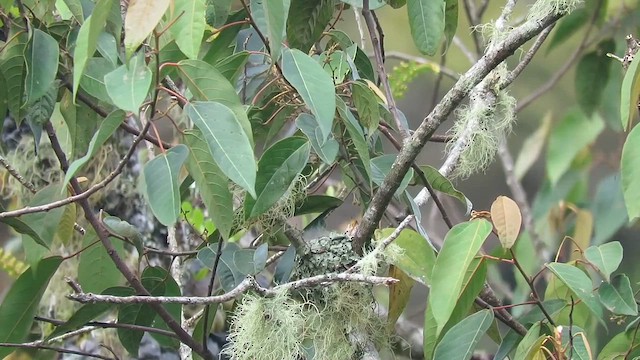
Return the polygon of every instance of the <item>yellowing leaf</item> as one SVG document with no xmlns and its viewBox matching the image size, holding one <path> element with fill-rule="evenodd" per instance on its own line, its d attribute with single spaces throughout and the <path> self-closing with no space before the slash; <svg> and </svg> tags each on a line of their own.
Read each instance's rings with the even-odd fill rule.
<svg viewBox="0 0 640 360">
<path fill-rule="evenodd" d="M 125 31 L 125 37 L 124 41 L 127 58 L 129 58 L 138 47 L 149 35 L 160 21 L 165 12 L 169 6 L 171 0 L 132 0 L 129 4 L 126 15 L 124 27 Z"/>
<path fill-rule="evenodd" d="M 589 247 L 593 231 L 593 216 L 590 211 L 581 209 L 577 210 L 577 216 L 575 224 L 575 228 L 573 238 L 571 260 L 574 260 L 580 258 L 580 254 L 576 250 L 580 249 L 584 250 Z"/>
<path fill-rule="evenodd" d="M 499 196 L 493 203 L 491 207 L 491 218 L 498 235 L 500 242 L 505 249 L 510 249 L 515 242 L 519 234 L 522 222 L 522 217 L 518 205 L 511 199 L 505 196 Z"/>
</svg>

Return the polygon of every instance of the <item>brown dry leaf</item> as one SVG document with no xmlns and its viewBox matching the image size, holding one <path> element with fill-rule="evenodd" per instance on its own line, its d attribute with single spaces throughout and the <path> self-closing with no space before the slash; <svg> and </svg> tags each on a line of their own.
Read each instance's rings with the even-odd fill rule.
<svg viewBox="0 0 640 360">
<path fill-rule="evenodd" d="M 522 222 L 522 218 L 520 210 L 517 204 L 511 199 L 505 196 L 499 196 L 493 203 L 491 207 L 491 218 L 503 248 L 510 249 L 514 244 L 519 234 Z"/>
</svg>

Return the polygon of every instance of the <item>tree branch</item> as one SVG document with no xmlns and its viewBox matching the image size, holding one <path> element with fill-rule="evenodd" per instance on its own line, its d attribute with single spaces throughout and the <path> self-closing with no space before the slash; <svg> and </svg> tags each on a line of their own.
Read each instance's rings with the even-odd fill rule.
<svg viewBox="0 0 640 360">
<path fill-rule="evenodd" d="M 565 15 L 552 13 L 537 21 L 528 21 L 508 33 L 503 40 L 490 50 L 460 78 L 442 100 L 422 122 L 413 135 L 404 145 L 392 166 L 393 171 L 389 173 L 376 193 L 356 230 L 354 240 L 354 248 L 361 254 L 364 243 L 370 239 L 395 191 L 398 187 L 409 168 L 426 143 L 429 138 L 468 94 L 485 76 L 526 42 Z"/>
</svg>

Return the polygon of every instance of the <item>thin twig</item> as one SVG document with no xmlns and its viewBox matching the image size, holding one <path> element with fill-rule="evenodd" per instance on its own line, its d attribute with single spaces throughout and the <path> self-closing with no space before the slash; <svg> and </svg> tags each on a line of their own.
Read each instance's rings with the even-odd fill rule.
<svg viewBox="0 0 640 360">
<path fill-rule="evenodd" d="M 394 59 L 402 61 L 408 61 L 415 62 L 419 64 L 429 65 L 436 73 L 444 75 L 454 80 L 458 80 L 459 74 L 447 67 L 442 64 L 429 59 L 400 52 L 396 51 L 389 51 L 386 55 L 388 59 Z"/>
<path fill-rule="evenodd" d="M 0 343 L 0 347 L 18 348 L 29 349 L 35 349 L 50 350 L 59 353 L 65 353 L 78 355 L 86 357 L 108 360 L 113 360 L 114 358 L 109 357 L 97 354 L 91 354 L 91 353 L 78 350 L 67 349 L 63 348 L 50 346 L 46 345 L 31 345 L 16 343 Z"/>
<path fill-rule="evenodd" d="M 362 16 L 364 17 L 372 44 L 376 65 L 378 76 L 384 90 L 389 110 L 394 120 L 396 126 L 403 139 L 408 139 L 410 136 L 410 130 L 402 119 L 393 96 L 384 64 L 382 44 L 379 36 L 382 36 L 376 32 L 376 23 L 369 7 L 369 0 L 363 0 Z"/>
<path fill-rule="evenodd" d="M 223 303 L 234 299 L 249 290 L 253 290 L 262 296 L 268 297 L 281 293 L 282 290 L 291 291 L 302 288 L 306 288 L 320 286 L 332 283 L 343 282 L 357 282 L 375 285 L 388 285 L 396 283 L 396 279 L 388 277 L 371 276 L 359 274 L 337 273 L 319 275 L 283 284 L 270 289 L 260 286 L 253 277 L 246 277 L 237 287 L 222 295 L 202 297 L 184 297 L 178 296 L 174 297 L 162 296 L 126 296 L 122 297 L 107 295 L 101 295 L 89 293 L 77 293 L 66 295 L 69 299 L 83 303 L 92 303 L 96 302 L 120 304 L 131 304 L 135 303 L 152 304 L 165 304 L 174 303 L 186 305 L 201 305 Z"/>
<path fill-rule="evenodd" d="M 527 283 L 531 291 L 532 296 L 532 300 L 536 302 L 536 304 L 540 309 L 549 322 L 554 328 L 556 326 L 554 321 L 542 303 L 542 301 L 537 291 L 533 281 L 526 273 L 516 258 L 515 253 L 511 248 L 510 251 L 514 264 Z"/>
<path fill-rule="evenodd" d="M 222 247 L 224 239 L 220 238 L 218 241 L 217 251 L 212 269 L 212 273 L 209 282 L 207 292 L 207 296 L 212 296 L 214 288 L 215 279 L 219 263 L 222 253 Z M 208 321 L 210 310 L 210 304 L 205 305 L 203 316 L 204 316 L 202 344 L 205 350 L 207 350 L 208 336 Z"/>
</svg>

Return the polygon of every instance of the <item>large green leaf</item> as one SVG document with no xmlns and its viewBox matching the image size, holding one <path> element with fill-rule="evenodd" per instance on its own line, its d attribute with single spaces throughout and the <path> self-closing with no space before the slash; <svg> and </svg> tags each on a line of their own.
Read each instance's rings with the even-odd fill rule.
<svg viewBox="0 0 640 360">
<path fill-rule="evenodd" d="M 351 111 L 343 100 L 336 96 L 336 101 L 339 117 L 346 127 L 348 133 L 353 143 L 359 158 L 362 162 L 367 176 L 370 180 L 372 177 L 370 159 L 369 148 L 363 129 L 353 115 Z"/>
<path fill-rule="evenodd" d="M 233 111 L 221 103 L 210 101 L 208 102 L 193 102 L 186 106 L 185 110 L 191 120 L 200 130 L 216 163 L 226 176 L 247 191 L 252 197 L 256 197 L 255 187 L 257 166 L 250 141 L 242 129 L 240 122 Z"/>
<path fill-rule="evenodd" d="M 143 169 L 146 188 L 144 190 L 152 211 L 156 217 L 163 225 L 170 226 L 174 224 L 180 215 L 180 208 L 179 177 L 180 169 L 187 158 L 189 150 L 186 146 L 181 144 L 170 149 L 164 154 L 160 154 L 146 164 Z"/>
<path fill-rule="evenodd" d="M 313 149 L 326 164 L 333 164 L 336 158 L 339 150 L 339 143 L 331 136 L 325 140 L 319 125 L 315 117 L 307 113 L 302 113 L 296 118 L 295 122 L 296 126 L 306 135 L 310 142 Z"/>
<path fill-rule="evenodd" d="M 332 131 L 333 121 L 336 109 L 335 90 L 332 79 L 316 61 L 306 54 L 296 49 L 283 49 L 282 56 L 282 70 L 284 76 L 300 95 L 318 122 L 324 140 L 328 139 Z"/>
<path fill-rule="evenodd" d="M 181 296 L 182 294 L 179 286 L 176 281 L 167 270 L 158 266 L 153 267 L 149 266 L 143 271 L 142 278 L 149 278 L 153 277 L 158 279 L 164 283 L 164 292 L 158 295 L 167 296 Z M 169 337 L 155 333 L 150 334 L 159 342 L 162 347 L 177 349 L 180 343 L 175 337 Z M 180 323 L 181 319 L 181 313 L 182 305 L 173 303 L 175 304 L 167 304 L 163 305 L 165 308 L 176 322 L 176 323 Z M 153 327 L 173 332 L 171 329 L 160 316 L 154 318 Z"/>
<path fill-rule="evenodd" d="M 27 340 L 40 300 L 51 278 L 62 262 L 62 257 L 51 257 L 40 260 L 39 262 L 22 273 L 9 290 L 0 306 L 0 342 L 7 343 L 21 343 Z M 0 350 L 0 358 L 3 358 L 15 350 L 11 348 L 3 347 Z"/>
<path fill-rule="evenodd" d="M 205 101 L 216 101 L 226 106 L 232 110 L 251 144 L 253 144 L 252 130 L 251 125 L 234 87 L 217 68 L 200 60 L 184 60 L 179 62 L 178 70 L 183 80 L 184 81 L 196 100 Z"/>
<path fill-rule="evenodd" d="M 376 185 L 381 185 L 388 173 L 392 170 L 392 166 L 396 158 L 396 154 L 385 154 L 387 155 L 382 155 L 375 158 L 371 159 L 371 170 L 372 180 Z M 414 173 L 413 169 L 409 169 L 395 193 L 398 197 L 408 185 L 412 178 Z"/>
<path fill-rule="evenodd" d="M 197 59 L 202 41 L 206 24 L 205 19 L 206 5 L 204 0 L 176 0 L 171 8 L 172 12 L 172 19 L 175 21 L 169 29 L 181 51 L 190 59 Z"/>
<path fill-rule="evenodd" d="M 563 283 L 588 307 L 599 322 L 603 323 L 603 314 L 602 309 L 592 288 L 592 281 L 583 271 L 574 266 L 562 263 L 554 262 L 546 265 L 547 268 L 552 271 L 555 276 Z"/>
<path fill-rule="evenodd" d="M 637 180 L 640 179 L 640 153 L 638 150 L 640 147 L 640 126 L 635 126 L 629 134 L 626 140 L 622 151 L 621 162 L 621 174 L 623 193 L 628 215 L 630 221 L 635 220 L 640 214 L 640 181 Z"/>
<path fill-rule="evenodd" d="M 28 40 L 28 36 L 25 32 L 17 34 L 10 32 L 9 41 L 4 45 L 4 49 L 0 53 L 0 70 L 3 74 L 6 82 L 6 87 L 7 97 L 0 99 L 10 111 L 11 115 L 15 118 L 18 123 L 22 122 L 21 109 L 24 98 L 23 96 L 24 92 L 26 70 L 24 54 Z"/>
<path fill-rule="evenodd" d="M 28 47 L 26 56 L 27 72 L 25 81 L 26 103 L 30 104 L 47 93 L 51 87 L 56 76 L 58 68 L 59 53 L 58 44 L 56 40 L 48 34 L 38 29 L 34 29 L 31 40 Z"/>
<path fill-rule="evenodd" d="M 400 234 L 393 242 L 394 245 L 399 247 L 403 250 L 400 255 L 393 258 L 393 264 L 399 268 L 416 281 L 429 286 L 433 267 L 436 261 L 436 257 L 435 253 L 427 241 L 421 235 L 414 231 L 409 229 L 404 229 Z M 381 241 L 393 233 L 394 228 L 387 228 L 376 231 L 376 240 Z"/>
<path fill-rule="evenodd" d="M 99 240 L 97 235 L 93 230 L 89 230 L 87 234 L 83 237 L 82 246 L 87 247 L 80 255 L 80 261 L 78 267 L 78 281 L 85 292 L 99 293 L 108 288 L 123 285 L 124 281 L 123 276 L 117 268 L 106 250 Z M 122 241 L 111 237 L 110 239 L 117 253 L 121 256 L 126 255 Z"/>
<path fill-rule="evenodd" d="M 252 249 L 242 249 L 235 243 L 228 243 L 223 250 L 219 260 L 216 277 L 220 279 L 221 285 L 224 291 L 227 292 L 239 285 L 245 278 L 249 274 L 254 275 L 263 270 L 263 262 L 256 259 L 255 255 L 256 251 Z M 199 251 L 197 257 L 207 268 L 212 269 L 217 255 L 217 244 L 211 244 Z"/>
<path fill-rule="evenodd" d="M 170 0 L 137 0 L 130 3 L 127 9 L 124 26 L 125 33 L 124 44 L 127 58 L 130 58 L 133 53 L 149 35 L 157 25 L 168 8 L 171 2 Z M 185 2 L 196 2 L 194 1 L 182 1 Z"/>
<path fill-rule="evenodd" d="M 80 83 L 80 87 L 90 95 L 101 101 L 111 103 L 112 101 L 107 91 L 104 78 L 108 74 L 115 70 L 116 66 L 109 60 L 101 57 L 92 57 L 87 60 L 85 71 Z"/>
<path fill-rule="evenodd" d="M 620 103 L 620 113 L 622 126 L 625 131 L 629 129 L 633 119 L 636 117 L 638 111 L 637 108 L 640 96 L 640 56 L 635 56 L 628 68 L 623 79 L 621 91 Z"/>
<path fill-rule="evenodd" d="M 73 71 L 73 89 L 74 99 L 79 87 L 80 81 L 84 73 L 85 67 L 88 59 L 93 56 L 96 50 L 98 39 L 100 34 L 104 29 L 110 12 L 112 7 L 119 3 L 113 0 L 98 0 L 92 13 L 85 21 L 81 27 L 77 37 L 73 55 L 74 64 Z"/>
<path fill-rule="evenodd" d="M 514 360 L 515 359 L 532 360 L 537 358 L 532 357 L 539 349 L 542 345 L 542 341 L 545 339 L 545 335 L 540 335 L 541 326 L 541 322 L 535 322 L 529 329 L 518 345 L 516 349 Z"/>
<path fill-rule="evenodd" d="M 111 72 L 104 76 L 104 80 L 107 92 L 109 96 L 115 105 L 124 110 L 137 114 L 140 107 L 146 98 L 152 82 L 153 76 L 151 71 L 146 64 L 144 54 L 141 53 L 131 59 L 128 65 L 122 65 Z"/>
<path fill-rule="evenodd" d="M 428 165 L 420 166 L 420 170 L 424 173 L 426 179 L 433 189 L 444 193 L 457 199 L 465 205 L 468 205 L 468 200 L 464 194 L 455 188 L 452 182 L 447 178 L 440 173 L 438 169 Z"/>
<path fill-rule="evenodd" d="M 60 102 L 60 112 L 63 117 L 69 133 L 69 137 L 72 147 L 72 155 L 70 159 L 78 158 L 86 154 L 92 137 L 95 132 L 99 124 L 99 115 L 85 104 L 81 102 L 76 104 L 73 103 L 73 97 L 70 91 L 64 89 L 62 98 Z"/>
<path fill-rule="evenodd" d="M 44 254 L 46 249 L 30 247 L 27 243 L 31 240 L 48 249 L 54 238 L 64 211 L 64 207 L 59 207 L 46 212 L 34 213 L 21 216 L 20 220 L 36 231 L 40 238 L 32 238 L 28 240 L 23 237 L 23 245 L 27 254 L 27 259 L 30 264 L 34 264 L 36 261 L 40 260 L 41 256 L 33 256 L 32 252 Z M 32 207 L 49 203 L 55 201 L 60 200 L 66 196 L 66 192 L 61 191 L 62 187 L 58 184 L 54 184 L 46 187 L 37 192 L 31 200 L 28 205 Z"/>
<path fill-rule="evenodd" d="M 377 130 L 381 115 L 379 111 L 378 97 L 363 80 L 355 81 L 352 86 L 352 90 L 353 102 L 358 112 L 360 123 L 367 129 L 367 133 L 370 135 L 374 134 Z"/>
<path fill-rule="evenodd" d="M 125 113 L 119 109 L 111 113 L 102 121 L 98 130 L 92 137 L 88 147 L 87 153 L 82 157 L 72 162 L 67 170 L 63 184 L 66 185 L 69 181 L 96 153 L 100 148 L 115 131 L 120 125 L 124 119 Z"/>
<path fill-rule="evenodd" d="M 589 17 L 588 11 L 584 8 L 578 8 L 560 20 L 554 30 L 554 34 L 548 42 L 547 53 L 559 45 L 563 43 L 579 30 L 583 26 L 588 23 Z"/>
<path fill-rule="evenodd" d="M 245 218 L 252 218 L 261 215 L 282 198 L 291 187 L 293 183 L 306 165 L 310 154 L 310 145 L 305 139 L 298 137 L 290 137 L 277 142 L 264 152 L 258 164 L 258 169 L 256 181 L 256 198 L 246 198 L 244 204 Z"/>
<path fill-rule="evenodd" d="M 118 317 L 118 323 L 129 324 L 141 326 L 151 326 L 155 320 L 156 312 L 147 304 L 127 304 L 119 308 Z M 167 289 L 167 285 L 166 278 L 158 277 L 156 271 L 148 271 L 152 268 L 146 268 L 141 277 L 141 281 L 143 285 L 152 296 L 163 296 Z M 118 328 L 117 333 L 121 343 L 126 350 L 133 356 L 137 356 L 139 348 L 144 332 L 127 328 Z"/>
<path fill-rule="evenodd" d="M 616 241 L 615 241 L 597 246 L 592 246 L 586 249 L 584 255 L 587 261 L 593 265 L 604 277 L 608 282 L 611 275 L 619 266 L 623 257 L 623 249 L 620 243 Z"/>
<path fill-rule="evenodd" d="M 449 319 L 456 305 L 456 301 L 462 289 L 465 274 L 473 259 L 492 230 L 492 226 L 488 221 L 480 219 L 467 222 L 456 225 L 447 233 L 441 250 L 436 259 L 431 278 L 431 291 L 429 297 L 429 305 L 432 309 L 437 326 L 437 332 L 440 333 Z"/>
<path fill-rule="evenodd" d="M 411 33 L 414 43 L 420 52 L 430 56 L 435 55 L 440 44 L 445 28 L 445 0 L 407 0 L 407 7 L 409 22 Z"/>
<path fill-rule="evenodd" d="M 200 131 L 194 129 L 185 132 L 185 143 L 189 148 L 190 152 L 186 165 L 190 175 L 194 178 L 203 201 L 206 206 L 213 221 L 216 226 L 225 240 L 228 240 L 231 230 L 234 218 L 233 201 L 232 194 L 229 189 L 229 181 L 214 161 L 209 149 L 208 145 Z"/>
<path fill-rule="evenodd" d="M 588 53 L 583 56 L 577 64 L 575 76 L 575 89 L 578 103 L 583 110 L 587 115 L 591 115 L 599 106 L 602 100 L 603 94 L 608 81 L 612 61 L 601 55 L 615 51 L 615 43 L 610 39 L 600 43 L 597 50 Z"/>
<path fill-rule="evenodd" d="M 291 0 L 251 0 L 251 8 L 253 17 L 262 33 L 265 34 L 268 40 L 271 56 L 274 62 L 279 59 L 283 41 L 286 35 L 286 28 Z"/>
<path fill-rule="evenodd" d="M 623 194 L 621 178 L 617 172 L 601 180 L 597 187 L 594 198 L 589 209 L 594 216 L 595 222 L 595 230 L 592 244 L 600 244 L 609 239 L 622 227 L 628 223 L 628 217 Z"/>
<path fill-rule="evenodd" d="M 625 315 L 634 316 L 638 315 L 638 306 L 635 300 L 633 290 L 632 290 L 629 278 L 624 274 L 620 274 L 612 279 L 611 283 L 603 282 L 598 289 L 601 303 L 611 312 L 618 315 Z"/>
<path fill-rule="evenodd" d="M 316 0 L 312 1 L 306 0 L 291 0 L 287 22 L 287 39 L 291 47 L 300 49 L 306 53 L 320 37 L 333 16 L 336 0 Z"/>
<path fill-rule="evenodd" d="M 492 324 L 494 318 L 492 310 L 484 309 L 466 318 L 451 328 L 444 336 L 436 348 L 435 352 L 434 359 L 439 360 L 466 360 L 470 359 L 478 343 Z"/>
<path fill-rule="evenodd" d="M 550 135 L 547 154 L 547 164 L 546 162 L 547 175 L 553 185 L 555 185 L 569 168 L 573 160 L 581 151 L 595 140 L 604 128 L 604 123 L 601 117 L 596 113 L 589 117 L 585 116 L 581 111 L 574 109 L 568 113 L 560 123 L 555 126 Z M 571 138 L 571 142 L 566 140 Z"/>
<path fill-rule="evenodd" d="M 447 47 L 451 42 L 456 33 L 458 24 L 459 0 L 445 0 L 445 16 L 444 33 L 446 41 Z"/>
</svg>

